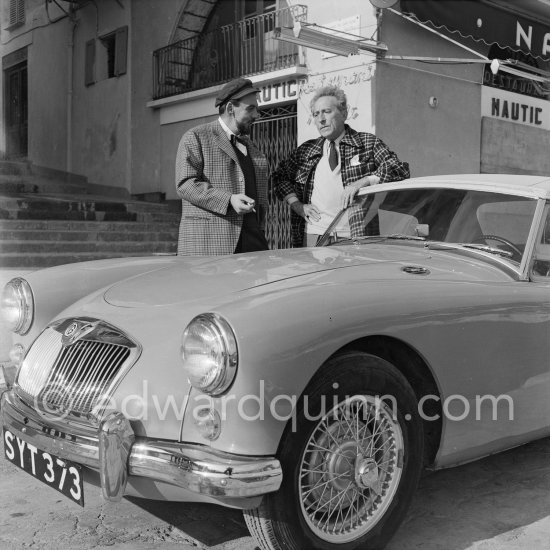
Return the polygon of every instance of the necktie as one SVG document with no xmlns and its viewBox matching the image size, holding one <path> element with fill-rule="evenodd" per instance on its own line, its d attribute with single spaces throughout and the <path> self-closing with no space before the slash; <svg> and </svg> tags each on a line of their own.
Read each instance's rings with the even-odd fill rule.
<svg viewBox="0 0 550 550">
<path fill-rule="evenodd" d="M 329 165 L 332 171 L 337 167 L 338 163 L 338 156 L 335 145 L 335 142 L 331 140 L 329 143 Z"/>
<path fill-rule="evenodd" d="M 237 143 L 239 143 L 247 147 L 246 139 L 244 137 L 236 136 L 235 134 L 231 134 L 230 139 L 231 143 L 233 146 L 237 146 Z"/>
</svg>

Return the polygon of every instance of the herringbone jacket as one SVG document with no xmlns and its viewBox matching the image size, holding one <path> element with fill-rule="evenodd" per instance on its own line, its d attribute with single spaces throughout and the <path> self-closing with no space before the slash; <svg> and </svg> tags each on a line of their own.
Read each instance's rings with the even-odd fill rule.
<svg viewBox="0 0 550 550">
<path fill-rule="evenodd" d="M 232 254 L 237 244 L 242 226 L 243 216 L 236 213 L 230 205 L 231 194 L 245 193 L 245 180 L 234 149 L 218 120 L 192 128 L 182 136 L 177 153 L 175 174 L 177 194 L 182 200 L 182 215 L 179 232 L 178 255 L 215 255 Z M 248 139 L 247 148 L 255 169 L 257 192 L 257 211 L 267 212 L 268 163 L 266 158 Z M 262 229 L 266 220 L 261 219 Z"/>
<path fill-rule="evenodd" d="M 370 133 L 358 132 L 346 125 L 345 134 L 339 144 L 342 180 L 344 187 L 368 175 L 376 175 L 380 177 L 380 183 L 403 180 L 410 176 L 408 163 L 400 161 L 395 153 L 390 150 L 381 139 Z M 305 141 L 286 159 L 280 163 L 272 176 L 275 195 L 281 200 L 290 193 L 294 192 L 302 203 L 311 203 L 315 170 L 323 154 L 324 137 Z M 302 246 L 306 221 L 300 216 L 292 212 L 291 217 L 292 241 L 294 247 Z M 350 231 L 352 235 L 357 237 L 362 225 L 362 215 L 351 206 L 349 210 Z"/>
</svg>

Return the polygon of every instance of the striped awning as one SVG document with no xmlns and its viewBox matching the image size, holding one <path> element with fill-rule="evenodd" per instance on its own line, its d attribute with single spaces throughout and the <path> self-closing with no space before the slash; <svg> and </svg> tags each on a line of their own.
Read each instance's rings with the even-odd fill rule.
<svg viewBox="0 0 550 550">
<path fill-rule="evenodd" d="M 507 48 L 530 55 L 534 57 L 550 61 L 550 25 L 542 21 L 529 18 L 507 10 L 502 7 L 479 0 L 401 0 L 401 9 L 404 14 L 412 16 L 421 22 L 438 30 L 442 30 L 489 45 L 496 44 L 502 48 Z"/>
</svg>

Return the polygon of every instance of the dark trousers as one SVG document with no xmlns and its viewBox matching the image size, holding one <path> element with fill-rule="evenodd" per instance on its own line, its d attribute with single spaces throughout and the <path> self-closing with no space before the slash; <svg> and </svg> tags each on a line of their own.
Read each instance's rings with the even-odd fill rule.
<svg viewBox="0 0 550 550">
<path fill-rule="evenodd" d="M 234 253 L 241 253 L 268 250 L 269 248 L 264 232 L 260 228 L 254 213 L 244 215 L 243 224 L 239 239 L 236 247 Z"/>
</svg>

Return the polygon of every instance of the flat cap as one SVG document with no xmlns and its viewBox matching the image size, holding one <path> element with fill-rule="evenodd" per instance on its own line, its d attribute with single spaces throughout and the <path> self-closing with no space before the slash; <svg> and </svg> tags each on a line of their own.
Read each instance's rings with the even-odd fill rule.
<svg viewBox="0 0 550 550">
<path fill-rule="evenodd" d="M 254 87 L 251 80 L 243 78 L 237 78 L 225 84 L 217 94 L 215 102 L 215 108 L 225 103 L 231 99 L 238 99 L 250 94 L 259 92 L 260 90 Z"/>
</svg>

